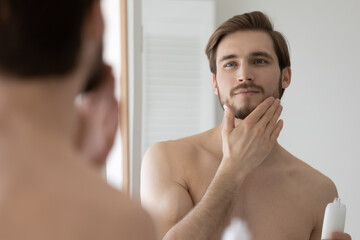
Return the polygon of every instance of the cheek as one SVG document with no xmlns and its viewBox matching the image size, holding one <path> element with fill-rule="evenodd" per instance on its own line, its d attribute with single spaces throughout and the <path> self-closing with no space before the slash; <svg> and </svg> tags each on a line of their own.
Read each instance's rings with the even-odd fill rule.
<svg viewBox="0 0 360 240">
<path fill-rule="evenodd" d="M 236 83 L 236 78 L 234 78 L 233 74 L 232 74 L 228 72 L 219 72 L 217 75 L 217 83 L 219 91 L 221 92 L 225 89 L 227 89 L 231 88 L 234 83 Z"/>
<path fill-rule="evenodd" d="M 279 72 L 278 71 L 274 72 L 275 71 L 270 71 L 265 75 L 263 75 L 264 77 L 263 85 L 264 89 L 270 93 L 271 91 L 271 93 L 278 90 L 281 79 L 281 76 Z"/>
<path fill-rule="evenodd" d="M 217 93 L 221 95 L 227 95 L 229 91 L 229 89 L 232 87 L 228 84 L 229 83 L 223 80 L 225 79 L 223 79 L 217 82 Z"/>
</svg>

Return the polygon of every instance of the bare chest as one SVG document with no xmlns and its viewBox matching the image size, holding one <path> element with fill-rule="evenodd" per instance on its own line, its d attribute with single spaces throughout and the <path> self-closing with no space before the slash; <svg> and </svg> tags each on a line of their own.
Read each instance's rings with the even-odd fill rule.
<svg viewBox="0 0 360 240">
<path fill-rule="evenodd" d="M 306 201 L 298 194 L 293 191 L 287 191 L 281 192 L 275 187 L 260 188 L 262 187 L 255 188 L 248 186 L 244 186 L 245 189 L 241 191 L 238 199 L 236 199 L 235 205 L 232 213 L 232 217 L 238 217 L 246 223 L 254 240 L 276 239 L 279 240 L 310 240 L 313 228 L 313 223 L 311 211 L 308 209 Z"/>
<path fill-rule="evenodd" d="M 242 184 L 233 206 L 232 217 L 237 217 L 246 223 L 253 240 L 266 240 L 270 239 L 285 240 L 309 240 L 314 226 L 314 221 L 310 203 L 304 188 L 290 177 L 278 174 L 270 174 L 266 171 L 262 172 L 260 170 L 248 176 Z M 191 183 L 191 194 L 196 205 L 205 193 L 215 173 L 217 168 L 213 169 L 209 168 L 207 172 L 201 170 Z"/>
</svg>

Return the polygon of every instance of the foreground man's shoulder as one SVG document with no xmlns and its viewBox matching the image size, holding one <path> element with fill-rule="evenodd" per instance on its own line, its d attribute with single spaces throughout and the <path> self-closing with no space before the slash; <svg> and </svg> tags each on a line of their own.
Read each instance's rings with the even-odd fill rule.
<svg viewBox="0 0 360 240">
<path fill-rule="evenodd" d="M 137 239 L 135 240 L 146 239 L 155 239 L 155 227 L 150 216 L 142 207 L 139 201 L 132 199 L 126 194 L 117 190 L 110 186 L 100 188 L 100 187 L 91 190 L 95 192 L 87 195 L 89 197 L 95 200 L 93 201 L 84 202 L 82 215 L 87 216 L 86 219 L 81 220 L 84 222 L 88 222 L 88 226 L 92 226 L 91 230 L 87 232 L 94 231 L 93 236 L 100 234 L 99 238 L 94 237 L 93 239 Z M 80 212 L 74 214 L 82 214 Z M 140 227 L 142 231 L 138 231 Z"/>
<path fill-rule="evenodd" d="M 119 221 L 115 224 L 114 228 L 118 230 L 123 237 L 127 239 L 148 239 L 155 240 L 156 238 L 155 226 L 149 214 L 142 207 L 140 203 L 136 201 L 131 199 L 123 193 L 121 197 L 123 204 L 118 204 L 117 209 L 118 210 L 114 217 L 116 217 Z M 141 229 L 141 231 L 138 230 Z"/>
<path fill-rule="evenodd" d="M 78 169 L 67 176 L 66 180 L 60 175 L 55 179 L 50 187 L 56 190 L 59 194 L 63 196 L 62 198 L 57 197 L 53 202 L 53 198 L 50 194 L 48 202 L 52 202 L 54 208 L 65 209 L 72 209 L 70 216 L 63 215 L 63 211 L 58 211 L 55 218 L 61 220 L 60 222 L 67 222 L 74 226 L 84 224 L 89 227 L 84 230 L 79 228 L 80 236 L 87 235 L 94 237 L 80 238 L 84 239 L 155 239 L 155 232 L 153 223 L 149 215 L 141 206 L 140 202 L 132 199 L 126 194 L 109 185 L 106 180 L 102 178 L 90 168 L 83 167 L 76 165 Z M 137 231 L 140 226 L 144 231 Z M 66 240 L 72 238 L 62 238 Z M 40 204 L 39 208 L 43 208 Z"/>
<path fill-rule="evenodd" d="M 97 239 L 132 239 L 136 240 L 147 239 L 155 239 L 155 232 L 154 227 L 149 215 L 142 209 L 139 203 L 131 199 L 126 195 L 109 186 L 99 176 L 98 180 L 91 178 L 84 174 L 80 174 L 81 178 L 75 178 L 71 175 L 67 175 L 62 179 L 63 185 L 50 176 L 47 183 L 45 180 L 41 182 L 29 180 L 25 185 L 27 187 L 14 188 L 4 196 L 1 199 L 0 209 L 3 213 L 0 218 L 0 239 L 65 239 L 69 240 L 82 239 L 86 239 L 90 240 Z M 142 231 L 137 230 L 142 227 Z M 87 185 L 83 184 L 87 181 Z"/>
</svg>

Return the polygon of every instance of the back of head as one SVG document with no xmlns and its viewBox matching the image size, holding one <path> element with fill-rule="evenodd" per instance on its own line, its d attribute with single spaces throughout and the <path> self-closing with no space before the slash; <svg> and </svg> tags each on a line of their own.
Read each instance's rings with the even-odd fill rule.
<svg viewBox="0 0 360 240">
<path fill-rule="evenodd" d="M 281 33 L 274 30 L 271 22 L 267 16 L 264 13 L 257 11 L 253 12 L 247 13 L 241 15 L 237 15 L 229 19 L 219 26 L 215 31 L 210 38 L 206 47 L 205 51 L 209 60 L 210 69 L 212 73 L 216 75 L 216 56 L 217 48 L 222 39 L 226 36 L 232 33 L 239 31 L 248 31 L 246 30 L 262 31 L 268 33 L 272 40 L 274 45 L 274 49 L 278 58 L 280 70 L 290 66 L 290 58 L 287 43 L 285 39 Z"/>
<path fill-rule="evenodd" d="M 52 75 L 64 75 L 72 71 L 77 63 L 80 48 L 82 39 L 82 29 L 86 14 L 94 0 L 0 0 L 0 72 L 3 73 L 23 78 L 47 76 Z"/>
</svg>

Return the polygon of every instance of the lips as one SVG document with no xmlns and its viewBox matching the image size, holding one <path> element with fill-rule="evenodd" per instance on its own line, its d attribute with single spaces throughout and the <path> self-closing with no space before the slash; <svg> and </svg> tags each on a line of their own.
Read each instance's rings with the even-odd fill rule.
<svg viewBox="0 0 360 240">
<path fill-rule="evenodd" d="M 235 91 L 234 94 L 234 95 L 249 94 L 253 94 L 260 93 L 260 91 L 256 89 L 239 89 Z"/>
<path fill-rule="evenodd" d="M 263 87 L 260 86 L 253 83 L 242 83 L 233 88 L 230 92 L 230 96 L 232 97 L 236 95 L 241 96 L 250 96 L 262 93 L 263 94 L 264 94 L 264 90 Z"/>
</svg>

